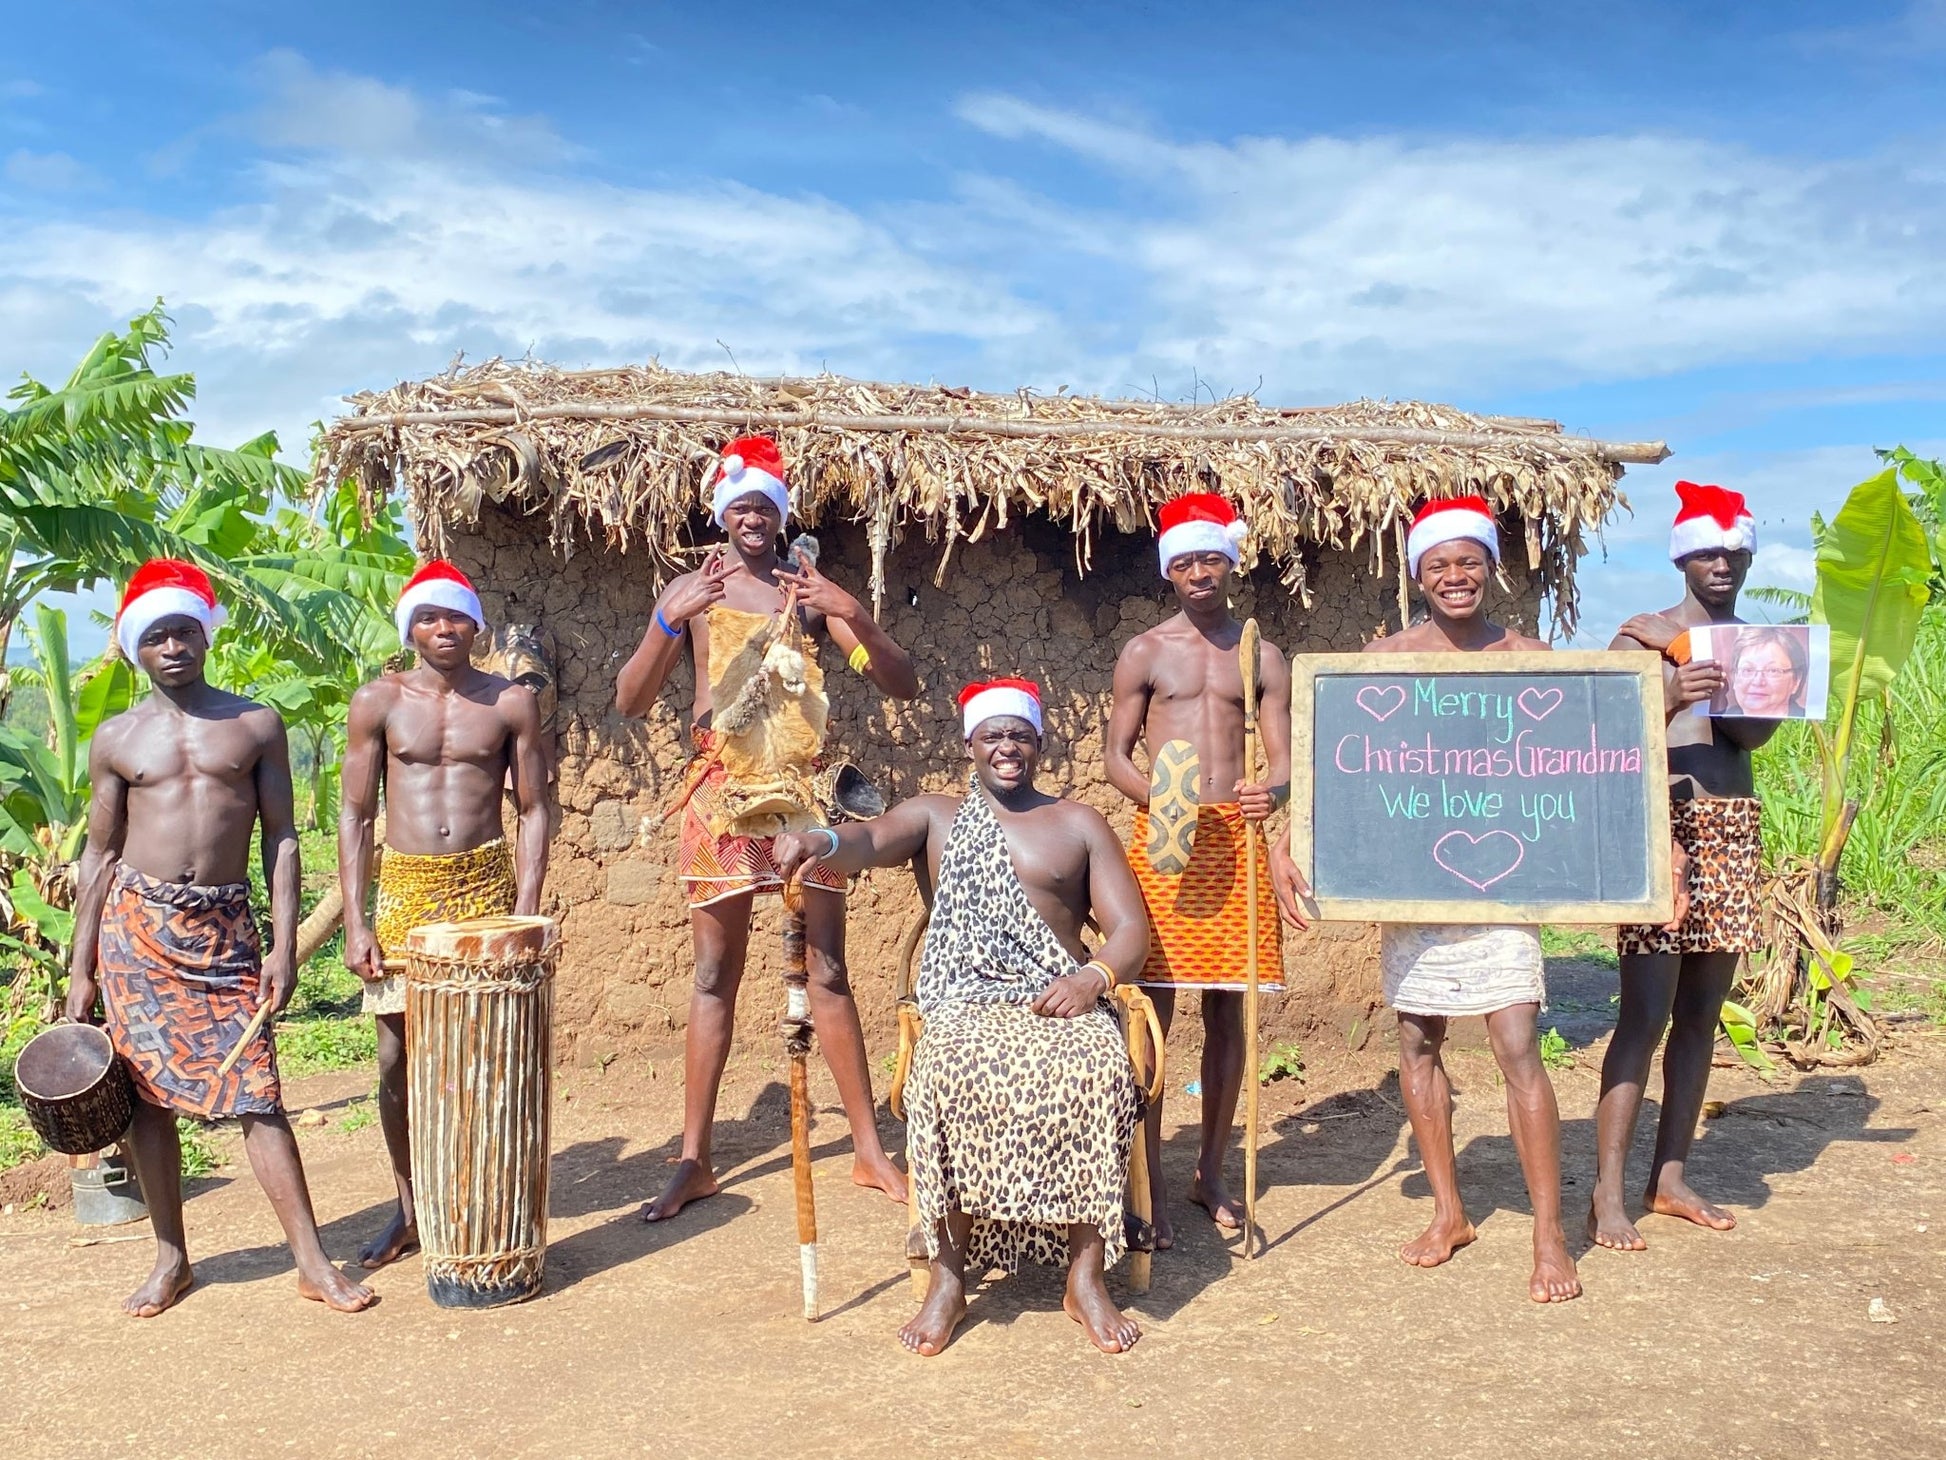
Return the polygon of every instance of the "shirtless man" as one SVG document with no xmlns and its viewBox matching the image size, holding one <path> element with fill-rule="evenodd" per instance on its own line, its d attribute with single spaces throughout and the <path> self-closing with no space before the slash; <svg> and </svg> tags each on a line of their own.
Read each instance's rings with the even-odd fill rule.
<svg viewBox="0 0 1946 1460">
<path fill-rule="evenodd" d="M 1676 643 L 1691 627 L 1741 623 L 1734 610 L 1755 549 L 1755 524 L 1740 495 L 1719 487 L 1677 482 L 1682 507 L 1672 532 L 1670 555 L 1686 580 L 1683 601 L 1660 613 L 1638 615 L 1623 625 L 1610 647 L 1663 653 L 1672 831 L 1690 867 L 1688 915 L 1669 927 L 1626 927 L 1620 930 L 1620 1002 L 1616 1029 L 1603 1065 L 1597 1120 L 1597 1174 L 1588 1221 L 1589 1235 L 1601 1246 L 1623 1252 L 1647 1247 L 1627 1213 L 1624 1195 L 1625 1165 L 1652 1060 L 1666 1028 L 1662 1109 L 1643 1204 L 1647 1212 L 1678 1217 L 1714 1231 L 1733 1228 L 1734 1216 L 1699 1196 L 1686 1182 L 1686 1165 L 1706 1090 L 1717 1026 L 1741 957 L 1763 946 L 1759 902 L 1762 856 L 1759 802 L 1755 796 L 1751 753 L 1771 739 L 1780 721 L 1745 718 L 1703 718 L 1692 711 L 1723 688 L 1724 665 L 1682 654 Z"/>
<path fill-rule="evenodd" d="M 1428 1268 L 1442 1264 L 1477 1235 L 1460 1200 L 1452 1135 L 1450 1082 L 1441 1055 L 1450 1016 L 1484 1015 L 1493 1053 L 1504 1080 L 1510 1125 L 1534 1213 L 1531 1299 L 1543 1303 L 1574 1299 L 1583 1291 L 1562 1230 L 1558 1105 L 1539 1055 L 1536 1022 L 1544 991 L 1544 966 L 1536 927 L 1381 924 L 1384 994 L 1399 1018 L 1401 1090 L 1436 1208 L 1428 1228 L 1400 1250 L 1404 1262 Z M 1424 621 L 1364 645 L 1367 654 L 1544 652 L 1548 645 L 1488 621 L 1484 609 L 1486 585 L 1498 553 L 1498 530 L 1489 506 L 1478 496 L 1430 501 L 1417 516 L 1408 537 L 1409 570 L 1428 608 Z"/>
<path fill-rule="evenodd" d="M 1193 494 L 1171 501 L 1160 510 L 1159 567 L 1174 589 L 1179 613 L 1124 645 L 1116 664 L 1106 752 L 1106 776 L 1138 808 L 1131 860 L 1149 912 L 1152 946 L 1138 978 L 1158 1009 L 1165 1033 L 1172 1023 L 1177 989 L 1199 989 L 1203 1027 L 1201 1144 L 1188 1196 L 1222 1228 L 1240 1229 L 1244 1207 L 1227 1192 L 1223 1170 L 1246 1062 L 1243 1007 L 1248 955 L 1246 879 L 1242 871 L 1246 822 L 1260 826 L 1288 798 L 1290 771 L 1290 681 L 1287 663 L 1274 645 L 1262 640 L 1259 655 L 1260 723 L 1268 781 L 1245 780 L 1243 689 L 1237 650 L 1243 627 L 1229 615 L 1228 596 L 1242 533 L 1233 508 L 1217 494 Z M 1148 838 L 1151 777 L 1133 761 L 1138 738 L 1152 763 L 1169 741 L 1187 742 L 1197 754 L 1200 782 L 1194 848 L 1186 869 L 1174 876 L 1156 871 L 1143 851 Z M 1260 991 L 1282 992 L 1278 923 L 1262 834 L 1259 838 Z M 1173 1247 L 1161 1165 L 1162 1101 L 1156 1100 L 1145 1117 L 1158 1249 Z"/>
<path fill-rule="evenodd" d="M 720 783 L 721 765 L 709 766 L 716 746 L 710 673 L 711 610 L 719 606 L 751 615 L 778 615 L 791 591 L 809 635 L 832 642 L 851 666 L 891 699 L 912 700 L 920 688 L 910 659 L 855 598 L 807 563 L 793 573 L 779 559 L 778 546 L 788 507 L 783 464 L 773 441 L 748 437 L 728 444 L 712 485 L 713 514 L 728 538 L 698 569 L 674 579 L 659 599 L 641 644 L 618 676 L 616 706 L 627 717 L 647 716 L 688 640 L 695 676 L 692 732 L 698 751 L 683 827 L 683 873 L 688 892 L 696 973 L 685 1040 L 685 1117 L 680 1160 L 661 1193 L 641 1210 L 644 1221 L 661 1221 L 718 1190 L 710 1149 L 715 1106 L 733 1032 L 735 1003 L 745 964 L 754 897 L 781 888 L 771 837 L 714 835 L 699 809 Z M 906 1181 L 885 1152 L 878 1134 L 862 1030 L 848 981 L 844 951 L 844 880 L 829 872 L 805 878 L 804 914 L 812 1015 L 848 1118 L 854 1145 L 853 1181 L 904 1202 Z"/>
<path fill-rule="evenodd" d="M 87 844 L 80 862 L 66 1013 L 75 1021 L 93 1021 L 99 991 L 112 1043 L 129 1070 L 137 1095 L 129 1145 L 157 1243 L 155 1268 L 122 1306 L 132 1317 L 154 1317 L 179 1302 L 195 1281 L 184 1238 L 178 1115 L 238 1117 L 251 1167 L 272 1204 L 297 1265 L 299 1294 L 347 1313 L 367 1307 L 375 1295 L 337 1270 L 322 1248 L 297 1145 L 282 1109 L 271 1021 L 259 1026 L 228 1073 L 217 1073 L 266 1001 L 273 1017 L 292 998 L 301 878 L 286 733 L 276 711 L 211 687 L 203 677 L 209 638 L 221 618 L 208 577 L 194 565 L 164 558 L 144 565 L 130 580 L 114 629 L 123 654 L 151 678 L 152 695 L 98 727 L 90 748 L 91 793 Z M 266 958 L 249 906 L 249 845 L 260 822 L 275 946 Z"/>
<path fill-rule="evenodd" d="M 470 655 L 485 618 L 472 584 L 454 567 L 436 559 L 420 569 L 403 590 L 395 615 L 401 638 L 419 657 L 415 669 L 386 675 L 358 689 L 349 708 L 339 827 L 339 873 L 344 905 L 346 965 L 366 981 L 364 1007 L 376 1017 L 379 1063 L 378 1110 L 398 1193 L 398 1205 L 384 1228 L 359 1251 L 358 1264 L 370 1271 L 418 1247 L 407 1108 L 403 961 L 406 934 L 419 924 L 537 912 L 548 852 L 544 756 L 537 703 L 530 689 L 472 667 Z M 382 784 L 386 827 L 374 913 L 366 913 Z M 502 788 L 510 783 L 518 810 L 518 842 L 510 855 L 502 824 Z"/>
<path fill-rule="evenodd" d="M 920 1311 L 899 1330 L 905 1348 L 926 1357 L 943 1351 L 966 1312 L 966 1276 L 999 1267 L 1012 1271 L 1023 1257 L 1069 1262 L 1064 1308 L 1102 1352 L 1124 1352 L 1140 1338 L 1140 1327 L 1114 1307 L 1103 1276 L 1126 1247 L 1124 1197 L 1137 1100 L 1130 1060 L 1106 997 L 1115 984 L 1138 969 L 1149 945 L 1141 896 L 1120 845 L 1105 820 L 1089 807 L 1042 793 L 1033 785 L 1042 738 L 1038 687 L 1022 679 L 969 685 L 959 700 L 974 776 L 964 796 L 920 795 L 869 822 L 778 837 L 775 854 L 784 875 L 820 865 L 847 873 L 924 861 L 931 915 L 915 992 L 924 1024 L 906 1084 L 908 1154 L 919 1232 L 928 1247 L 930 1284 Z M 1091 957 L 1081 933 L 1091 915 L 1102 938 Z"/>
</svg>

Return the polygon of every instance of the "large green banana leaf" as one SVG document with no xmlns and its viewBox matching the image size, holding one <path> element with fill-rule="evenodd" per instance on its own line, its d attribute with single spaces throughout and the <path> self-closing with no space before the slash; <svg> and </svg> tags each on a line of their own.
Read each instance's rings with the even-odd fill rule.
<svg viewBox="0 0 1946 1460">
<path fill-rule="evenodd" d="M 1903 494 L 1895 467 L 1857 485 L 1819 537 L 1811 620 L 1831 625 L 1831 706 L 1846 724 L 1859 700 L 1884 695 L 1910 653 L 1927 599 L 1931 561 L 1925 531 Z"/>
</svg>

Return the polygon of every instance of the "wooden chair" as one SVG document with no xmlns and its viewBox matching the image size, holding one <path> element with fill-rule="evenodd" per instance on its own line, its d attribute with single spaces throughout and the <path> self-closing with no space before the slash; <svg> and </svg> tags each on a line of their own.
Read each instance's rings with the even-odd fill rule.
<svg viewBox="0 0 1946 1460">
<path fill-rule="evenodd" d="M 1143 1118 L 1150 1104 L 1160 1098 L 1164 1080 L 1165 1050 L 1160 1020 L 1150 999 L 1138 988 L 1125 984 L 1113 990 L 1113 1004 L 1126 1044 L 1138 1091 L 1138 1110 L 1130 1157 L 1126 1210 L 1139 1219 L 1147 1246 L 1129 1248 L 1127 1285 L 1132 1293 L 1145 1294 L 1150 1288 L 1153 1245 L 1153 1209 Z M 904 1088 L 916 1044 L 924 1029 L 915 998 L 916 956 L 928 923 L 927 915 L 921 911 L 903 936 L 894 993 L 899 1023 L 899 1046 L 889 1094 L 890 1109 L 900 1120 L 905 1120 Z M 922 1300 L 929 1286 L 928 1259 L 917 1203 L 916 1183 L 909 1181 L 909 1226 L 907 1256 L 914 1296 Z"/>
</svg>

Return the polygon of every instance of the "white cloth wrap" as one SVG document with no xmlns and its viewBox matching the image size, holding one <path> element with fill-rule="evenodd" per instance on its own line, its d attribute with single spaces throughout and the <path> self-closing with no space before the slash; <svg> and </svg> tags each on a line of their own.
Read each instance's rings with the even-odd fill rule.
<svg viewBox="0 0 1946 1460">
<path fill-rule="evenodd" d="M 1545 1006 L 1545 967 L 1537 928 L 1526 925 L 1381 924 L 1381 967 L 1385 1002 L 1399 1012 L 1431 1016 L 1484 1015 L 1525 1002 Z"/>
</svg>

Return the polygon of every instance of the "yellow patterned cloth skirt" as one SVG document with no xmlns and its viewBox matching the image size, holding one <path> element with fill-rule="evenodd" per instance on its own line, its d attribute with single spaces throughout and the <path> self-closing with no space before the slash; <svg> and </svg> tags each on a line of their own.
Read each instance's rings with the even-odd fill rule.
<svg viewBox="0 0 1946 1460">
<path fill-rule="evenodd" d="M 372 933 L 385 960 L 404 959 L 409 931 L 421 925 L 511 914 L 518 894 L 513 856 L 504 837 L 466 851 L 442 855 L 411 855 L 385 849 L 380 860 Z M 405 976 L 401 971 L 364 986 L 363 1011 L 383 1015 L 405 1013 Z"/>
<path fill-rule="evenodd" d="M 1154 871 L 1145 853 L 1149 832 L 1147 808 L 1136 812 L 1130 860 L 1147 907 L 1151 928 L 1151 949 L 1137 981 L 1150 986 L 1240 990 L 1248 984 L 1248 910 L 1245 823 L 1238 803 L 1199 806 L 1192 857 L 1182 874 L 1173 876 Z M 1283 991 L 1279 923 L 1264 839 L 1260 835 L 1256 845 L 1260 991 Z"/>
</svg>

